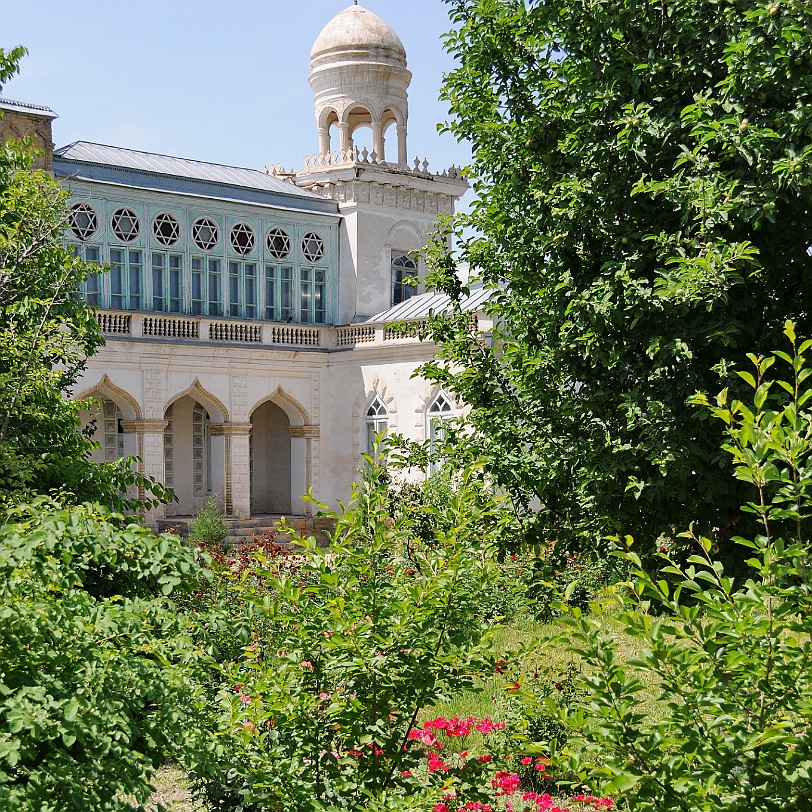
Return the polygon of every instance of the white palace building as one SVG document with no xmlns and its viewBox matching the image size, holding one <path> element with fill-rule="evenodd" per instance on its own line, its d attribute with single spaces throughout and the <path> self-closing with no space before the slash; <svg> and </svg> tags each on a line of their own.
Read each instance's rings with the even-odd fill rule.
<svg viewBox="0 0 812 812">
<path fill-rule="evenodd" d="M 309 516 L 312 508 L 300 498 L 309 490 L 327 504 L 346 498 L 374 434 L 387 429 L 419 441 L 431 436 L 440 421 L 460 411 L 452 396 L 411 375 L 435 350 L 412 331 L 388 327 L 393 321 L 418 321 L 446 301 L 407 281 L 426 274 L 421 252 L 439 216 L 450 213 L 468 185 L 453 168 L 433 175 L 425 162 L 407 163 L 408 86 L 411 78 L 402 41 L 382 19 L 360 5 L 351 5 L 327 24 L 313 44 L 309 81 L 314 94 L 319 150 L 299 172 L 243 169 L 80 141 L 55 150 L 51 143 L 51 109 L 0 100 L 2 137 L 31 135 L 41 148 L 41 162 L 71 193 L 71 211 L 66 241 L 88 261 L 109 264 L 109 272 L 90 277 L 83 293 L 94 306 L 107 343 L 88 363 L 76 396 L 97 398 L 96 433 L 99 460 L 138 455 L 143 472 L 173 487 L 178 501 L 155 510 L 151 522 L 192 515 L 213 495 L 235 519 L 272 515 Z M 372 128 L 373 152 L 355 148 L 352 134 L 361 126 Z M 469 307 L 476 311 L 480 297 L 473 295 Z"/>
</svg>

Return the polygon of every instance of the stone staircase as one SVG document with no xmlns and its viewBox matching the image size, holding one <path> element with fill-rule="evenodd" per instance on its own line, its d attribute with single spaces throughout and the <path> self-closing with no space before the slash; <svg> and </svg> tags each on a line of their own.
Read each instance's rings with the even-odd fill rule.
<svg viewBox="0 0 812 812">
<path fill-rule="evenodd" d="M 266 534 L 272 534 L 277 543 L 284 544 L 287 539 L 287 535 L 278 533 L 277 526 L 282 518 L 282 514 L 264 514 L 245 519 L 233 517 L 223 517 L 229 529 L 226 543 L 233 544 L 250 543 L 254 538 Z M 334 522 L 328 519 L 300 516 L 286 516 L 287 523 L 293 530 L 301 535 L 314 535 L 320 544 L 326 544 L 326 538 L 323 531 L 332 529 Z M 188 536 L 194 517 L 190 516 L 179 516 L 158 520 L 158 532 L 172 531 L 184 538 Z"/>
</svg>

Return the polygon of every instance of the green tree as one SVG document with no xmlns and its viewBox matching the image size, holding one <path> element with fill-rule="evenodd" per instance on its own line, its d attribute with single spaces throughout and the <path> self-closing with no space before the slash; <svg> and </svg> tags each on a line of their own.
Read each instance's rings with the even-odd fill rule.
<svg viewBox="0 0 812 812">
<path fill-rule="evenodd" d="M 78 412 L 89 404 L 69 400 L 69 394 L 88 358 L 103 342 L 93 311 L 78 294 L 79 285 L 91 269 L 62 244 L 67 221 L 66 194 L 46 172 L 33 170 L 29 144 L 24 141 L 0 145 L 0 497 L 12 502 L 35 494 L 58 493 L 70 501 L 94 500 L 118 507 L 136 507 L 125 495 L 127 487 L 140 481 L 155 497 L 164 498 L 166 492 L 156 483 L 140 479 L 131 468 L 131 460 L 97 464 L 88 458 L 94 444 L 87 432 L 83 432 Z M 0 49 L 0 87 L 17 71 L 23 48 L 6 53 Z"/>
<path fill-rule="evenodd" d="M 462 312 L 430 323 L 442 354 L 427 372 L 460 394 L 471 407 L 470 422 L 478 430 L 460 442 L 486 457 L 497 482 L 523 499 L 538 497 L 544 506 L 536 525 L 549 539 L 597 538 L 615 531 L 650 539 L 679 527 L 684 515 L 694 516 L 707 533 L 718 527 L 724 540 L 740 518 L 738 484 L 725 474 L 720 429 L 712 420 L 696 420 L 687 401 L 695 392 L 742 384 L 732 373 L 747 351 L 771 346 L 787 316 L 809 331 L 812 263 L 807 252 L 812 240 L 812 7 L 806 0 L 658 0 L 651 2 L 592 0 L 447 0 L 455 27 L 446 42 L 459 64 L 446 78 L 443 95 L 450 105 L 449 131 L 473 145 L 471 177 L 478 196 L 470 215 L 461 219 L 459 256 L 493 292 L 489 308 L 496 322 L 492 342 L 481 341 Z M 461 293 L 451 258 L 435 259 L 437 286 L 455 296 Z"/>
</svg>

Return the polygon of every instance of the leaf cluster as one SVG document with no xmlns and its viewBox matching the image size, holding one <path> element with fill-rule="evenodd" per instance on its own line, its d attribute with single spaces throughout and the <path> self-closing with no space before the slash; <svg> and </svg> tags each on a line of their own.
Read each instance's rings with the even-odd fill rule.
<svg viewBox="0 0 812 812">
<path fill-rule="evenodd" d="M 736 476 L 756 493 L 746 508 L 758 517 L 762 532 L 753 539 L 735 539 L 748 556 L 748 574 L 735 580 L 713 554 L 714 542 L 691 531 L 685 534 L 695 550 L 684 563 L 663 552 L 663 578 L 649 574 L 630 545 L 618 554 L 633 567 L 632 577 L 619 597 L 625 631 L 641 643 L 639 656 L 625 663 L 617 656 L 617 644 L 604 636 L 596 621 L 572 612 L 567 637 L 589 665 L 590 674 L 582 681 L 590 697 L 581 710 L 560 713 L 572 733 L 570 767 L 583 778 L 588 776 L 605 791 L 621 793 L 629 809 L 650 812 L 666 808 L 694 812 L 701 810 L 806 810 L 812 802 L 812 588 L 808 520 L 812 506 L 809 459 L 812 448 L 812 415 L 804 406 L 810 395 L 806 354 L 812 342 L 796 344 L 793 325 L 786 326 L 794 351 L 753 358 L 754 373 L 742 373 L 753 391 L 748 404 L 722 393 L 711 410 L 724 422 Z M 775 382 L 775 392 L 759 379 L 777 361 L 787 363 L 790 375 Z"/>
</svg>

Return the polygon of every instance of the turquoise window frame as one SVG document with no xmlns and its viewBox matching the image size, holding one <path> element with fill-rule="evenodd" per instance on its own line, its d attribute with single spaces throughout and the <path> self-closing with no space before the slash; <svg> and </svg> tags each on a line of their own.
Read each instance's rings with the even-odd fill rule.
<svg viewBox="0 0 812 812">
<path fill-rule="evenodd" d="M 104 285 L 105 270 L 99 271 L 88 275 L 80 285 L 80 291 L 83 298 L 90 304 L 96 307 L 104 307 L 106 303 Z M 89 264 L 101 265 L 101 246 L 97 245 L 77 244 L 71 244 L 70 248 L 74 255 Z"/>
<path fill-rule="evenodd" d="M 265 263 L 264 276 L 264 317 L 266 321 L 286 322 L 293 319 L 294 311 L 295 274 L 293 265 L 278 263 Z"/>
<path fill-rule="evenodd" d="M 315 267 L 301 267 L 300 272 L 299 303 L 299 314 L 301 323 L 316 324 L 325 324 L 327 317 L 327 269 Z"/>
<path fill-rule="evenodd" d="M 151 251 L 150 274 L 151 287 L 150 300 L 152 311 L 180 314 L 185 312 L 184 306 L 185 270 L 184 255 L 178 252 L 170 251 Z"/>
<path fill-rule="evenodd" d="M 228 316 L 234 318 L 242 318 L 254 320 L 258 319 L 259 303 L 259 297 L 257 269 L 257 262 L 252 260 L 240 260 L 228 259 Z"/>
<path fill-rule="evenodd" d="M 110 247 L 109 295 L 109 304 L 111 309 L 118 310 L 141 310 L 145 309 L 144 261 L 145 253 L 142 248 Z"/>
<path fill-rule="evenodd" d="M 203 256 L 192 256 L 191 261 L 191 313 L 195 315 L 222 317 L 224 312 L 222 277 L 222 262 L 219 257 Z"/>
</svg>

